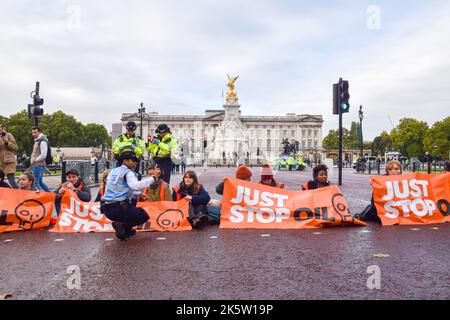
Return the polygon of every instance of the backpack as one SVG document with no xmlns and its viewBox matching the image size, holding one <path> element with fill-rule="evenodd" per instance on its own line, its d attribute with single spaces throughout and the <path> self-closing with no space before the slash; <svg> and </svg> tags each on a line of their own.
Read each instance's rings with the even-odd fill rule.
<svg viewBox="0 0 450 320">
<path fill-rule="evenodd" d="M 51 153 L 51 148 L 49 143 L 47 140 L 47 154 L 45 160 L 46 165 L 51 165 L 53 163 L 53 159 Z"/>
</svg>

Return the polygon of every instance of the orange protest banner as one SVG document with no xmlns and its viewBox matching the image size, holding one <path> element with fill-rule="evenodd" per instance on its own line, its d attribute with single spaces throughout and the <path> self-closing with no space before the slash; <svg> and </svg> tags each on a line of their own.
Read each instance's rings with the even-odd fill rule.
<svg viewBox="0 0 450 320">
<path fill-rule="evenodd" d="M 55 196 L 53 193 L 30 191 L 2 188 L 0 189 L 0 233 L 14 231 L 19 231 L 45 228 L 49 226 L 52 213 L 53 213 Z"/>
<path fill-rule="evenodd" d="M 337 186 L 333 186 L 307 191 L 288 190 L 270 187 L 246 181 L 227 178 L 225 182 L 224 194 L 222 204 L 220 228 L 249 228 L 272 229 L 291 229 L 318 228 L 334 226 L 353 225 L 365 226 L 365 223 L 352 217 L 346 200 Z"/>
<path fill-rule="evenodd" d="M 434 174 L 411 173 L 402 175 L 390 176 L 371 177 L 371 182 L 373 190 L 374 201 L 377 211 L 378 216 L 381 220 L 383 225 L 392 225 L 396 224 L 403 225 L 426 224 L 450 222 L 450 173 Z"/>
<path fill-rule="evenodd" d="M 88 232 L 114 232 L 111 221 L 104 215 L 100 211 L 100 202 L 81 202 L 74 192 L 67 190 L 64 195 L 61 202 L 61 209 L 55 227 L 50 231 L 59 233 Z M 192 230 L 190 224 L 187 219 L 188 215 L 188 202 L 185 200 L 177 202 L 146 202 L 138 203 L 138 207 L 142 207 L 146 211 L 150 218 L 145 224 L 136 227 L 137 231 L 179 231 Z"/>
<path fill-rule="evenodd" d="M 150 218 L 149 220 L 152 231 L 186 231 L 193 230 L 188 220 L 189 214 L 189 202 L 187 199 L 183 199 L 175 202 L 171 201 L 147 202 L 139 202 L 137 206 L 142 208 L 146 211 Z"/>
</svg>

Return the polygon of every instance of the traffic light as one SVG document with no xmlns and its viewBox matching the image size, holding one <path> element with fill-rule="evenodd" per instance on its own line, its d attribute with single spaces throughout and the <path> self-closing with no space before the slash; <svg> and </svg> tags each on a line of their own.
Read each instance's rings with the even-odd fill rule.
<svg viewBox="0 0 450 320">
<path fill-rule="evenodd" d="M 346 113 L 348 113 L 350 108 L 349 97 L 350 99 L 349 90 L 349 82 L 341 78 L 337 84 L 333 84 L 333 114 Z"/>
<path fill-rule="evenodd" d="M 339 108 L 340 106 L 341 113 L 348 113 L 350 108 L 349 100 L 350 96 L 349 91 L 349 82 L 345 80 L 340 79 L 338 86 Z"/>
<path fill-rule="evenodd" d="M 28 116 L 29 118 L 33 118 L 36 120 L 35 118 L 42 116 L 44 111 L 42 107 L 41 107 L 44 103 L 44 99 L 39 96 L 39 82 L 36 82 L 36 88 L 30 95 L 33 100 L 33 104 L 28 104 Z"/>
</svg>

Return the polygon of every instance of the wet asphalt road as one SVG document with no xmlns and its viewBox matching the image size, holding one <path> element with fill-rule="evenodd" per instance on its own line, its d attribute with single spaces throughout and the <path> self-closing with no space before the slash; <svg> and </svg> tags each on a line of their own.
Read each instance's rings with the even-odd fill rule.
<svg viewBox="0 0 450 320">
<path fill-rule="evenodd" d="M 368 227 L 353 227 L 305 230 L 222 230 L 215 226 L 208 226 L 202 230 L 189 232 L 143 233 L 126 242 L 117 241 L 112 234 L 57 234 L 41 231 L 0 234 L 0 293 L 11 293 L 13 299 L 252 299 L 450 299 L 450 256 L 449 247 L 450 224 L 382 227 L 372 223 Z M 345 169 L 343 191 L 353 212 L 359 212 L 370 202 L 370 188 L 368 176 L 356 175 Z M 201 181 L 214 199 L 219 199 L 213 188 L 224 175 L 232 174 L 233 169 L 210 169 L 206 172 L 197 168 Z M 291 190 L 311 176 L 310 168 L 307 172 L 280 172 L 275 176 Z M 367 268 L 372 265 L 379 266 L 381 273 L 381 289 L 367 289 Z M 80 266 L 81 274 L 81 290 L 67 289 L 67 281 L 70 276 L 66 269 L 72 265 Z M 174 175 L 173 182 L 179 181 L 181 175 Z M 336 173 L 331 182 L 336 181 Z"/>
</svg>

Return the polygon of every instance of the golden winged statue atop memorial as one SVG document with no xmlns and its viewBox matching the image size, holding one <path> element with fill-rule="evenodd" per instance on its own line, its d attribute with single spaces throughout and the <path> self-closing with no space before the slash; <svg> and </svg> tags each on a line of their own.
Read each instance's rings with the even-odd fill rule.
<svg viewBox="0 0 450 320">
<path fill-rule="evenodd" d="M 234 90 L 235 86 L 235 81 L 240 77 L 238 76 L 234 77 L 230 77 L 227 73 L 228 81 L 227 85 L 229 88 L 229 90 L 226 96 L 226 103 L 230 105 L 231 104 L 237 104 L 238 102 L 238 96 Z"/>
</svg>

